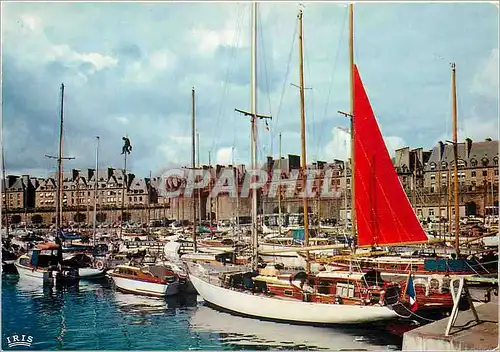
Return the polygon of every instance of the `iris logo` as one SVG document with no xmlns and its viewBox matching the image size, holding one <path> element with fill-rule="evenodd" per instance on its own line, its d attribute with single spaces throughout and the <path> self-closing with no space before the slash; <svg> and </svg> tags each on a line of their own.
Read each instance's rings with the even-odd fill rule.
<svg viewBox="0 0 500 352">
<path fill-rule="evenodd" d="M 33 341 L 33 337 L 28 335 L 19 335 L 15 334 L 6 338 L 7 339 L 8 347 L 22 346 L 31 347 L 31 345 Z"/>
</svg>

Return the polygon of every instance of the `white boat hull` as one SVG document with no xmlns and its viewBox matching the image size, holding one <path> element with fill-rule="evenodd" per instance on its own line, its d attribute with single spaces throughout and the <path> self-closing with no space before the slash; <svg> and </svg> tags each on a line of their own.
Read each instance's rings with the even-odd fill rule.
<svg viewBox="0 0 500 352">
<path fill-rule="evenodd" d="M 242 292 L 224 288 L 214 285 L 195 275 L 189 274 L 190 279 L 196 289 L 205 301 L 216 307 L 241 315 L 270 320 L 307 324 L 353 324 L 384 320 L 391 319 L 397 317 L 396 313 L 387 307 L 381 306 L 363 306 L 314 303 L 274 298 L 262 295 L 254 295 L 250 293 Z"/>
<path fill-rule="evenodd" d="M 126 292 L 157 297 L 161 297 L 178 294 L 179 290 L 179 283 L 178 281 L 168 284 L 162 284 L 146 282 L 127 278 L 119 277 L 111 275 L 111 277 L 115 285 L 118 289 Z"/>
<path fill-rule="evenodd" d="M 495 236 L 484 237 L 482 240 L 484 244 L 484 246 L 489 247 L 495 247 L 499 246 L 499 236 L 497 235 Z"/>
<path fill-rule="evenodd" d="M 92 279 L 103 278 L 105 275 L 105 270 L 103 269 L 89 268 L 79 268 L 78 271 L 78 275 L 80 279 Z"/>
<path fill-rule="evenodd" d="M 20 264 L 16 261 L 14 264 L 17 270 L 20 277 L 21 278 L 35 280 L 46 283 L 53 282 L 53 278 L 50 271 L 43 269 L 33 269 Z"/>
</svg>

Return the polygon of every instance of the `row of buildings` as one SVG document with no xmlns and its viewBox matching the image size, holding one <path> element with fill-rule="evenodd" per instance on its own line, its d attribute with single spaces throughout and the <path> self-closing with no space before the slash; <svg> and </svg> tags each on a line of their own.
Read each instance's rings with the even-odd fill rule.
<svg viewBox="0 0 500 352">
<path fill-rule="evenodd" d="M 191 197 L 164 198 L 161 191 L 161 177 L 139 178 L 130 173 L 126 174 L 120 169 L 108 168 L 97 173 L 94 169 L 76 170 L 63 173 L 62 204 L 64 222 L 84 222 L 92 218 L 95 194 L 99 222 L 115 223 L 119 221 L 123 212 L 134 221 L 145 222 L 156 219 L 192 220 L 194 216 L 204 219 L 228 220 L 237 216 L 249 216 L 251 207 L 251 197 L 235 199 L 224 193 L 213 199 L 208 196 L 214 186 L 216 177 L 202 190 Z M 424 219 L 449 218 L 455 213 L 450 201 L 453 188 L 454 158 L 452 145 L 438 145 L 431 150 L 403 148 L 396 150 L 393 163 L 402 184 L 419 217 Z M 498 141 L 488 140 L 478 142 L 468 141 L 458 144 L 458 163 L 460 216 L 472 215 L 481 216 L 498 214 Z M 43 179 L 23 176 L 7 176 L 2 186 L 2 209 L 10 218 L 10 222 L 53 222 L 56 202 L 56 174 Z M 309 211 L 324 219 L 345 219 L 350 217 L 351 200 L 350 170 L 340 159 L 329 163 L 318 161 L 307 167 L 319 171 L 311 187 L 318 193 L 326 186 L 334 195 L 326 197 L 315 196 L 309 201 Z M 286 191 L 293 181 L 287 181 L 294 170 L 300 170 L 300 156 L 289 155 L 280 161 L 269 157 L 263 168 L 271 175 L 273 171 L 281 169 L 282 179 L 278 188 L 280 196 L 266 197 L 266 189 L 259 196 L 259 212 L 267 214 L 277 213 L 279 203 L 283 213 L 299 213 L 303 211 L 302 200 L 298 195 L 302 190 L 300 181 L 292 194 Z M 216 165 L 215 167 L 202 166 L 216 176 L 228 168 L 234 170 L 240 192 L 246 173 L 245 165 L 233 166 Z M 178 179 L 169 179 L 166 186 L 182 188 L 186 183 Z M 270 183 L 267 188 L 278 186 Z"/>
</svg>

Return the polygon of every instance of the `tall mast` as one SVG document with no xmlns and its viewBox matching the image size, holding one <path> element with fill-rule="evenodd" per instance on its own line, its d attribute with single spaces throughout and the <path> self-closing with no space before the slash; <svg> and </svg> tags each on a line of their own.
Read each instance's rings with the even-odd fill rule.
<svg viewBox="0 0 500 352">
<path fill-rule="evenodd" d="M 201 189 L 198 193 L 198 211 L 199 223 L 201 224 L 202 219 L 201 204 L 201 195 L 202 191 Z M 199 133 L 197 133 L 197 139 L 196 143 L 197 153 L 197 168 L 200 168 L 200 154 L 199 150 L 200 146 L 199 141 Z"/>
<path fill-rule="evenodd" d="M 460 253 L 460 249 L 459 236 L 460 233 L 459 224 L 460 217 L 459 212 L 459 196 L 458 173 L 458 147 L 457 124 L 457 107 L 456 84 L 456 67 L 455 63 L 451 63 L 452 71 L 452 117 L 453 139 L 454 161 L 454 200 L 455 218 L 454 216 L 455 224 L 455 249 L 457 257 Z"/>
<path fill-rule="evenodd" d="M 152 176 L 152 172 L 150 169 L 149 176 L 149 187 L 148 191 L 147 208 L 147 214 L 148 228 L 148 232 L 150 232 L 151 222 L 151 188 Z"/>
<path fill-rule="evenodd" d="M 452 198 L 451 183 L 451 172 L 450 168 L 448 168 L 448 172 L 447 179 L 448 180 L 447 187 L 447 199 L 447 206 L 448 226 L 448 232 L 450 236 L 452 232 L 452 219 L 451 202 Z"/>
<path fill-rule="evenodd" d="M 347 237 L 348 220 L 347 218 L 348 206 L 347 187 L 347 160 L 344 163 L 344 180 L 345 190 L 344 194 L 345 220 L 345 231 Z M 345 140 L 346 155 L 346 159 L 347 157 L 348 150 L 347 147 L 347 140 Z M 352 210 L 351 212 L 351 217 L 352 215 Z"/>
<path fill-rule="evenodd" d="M 236 195 L 236 207 L 235 216 L 236 226 L 238 230 L 238 240 L 239 238 L 239 233 L 240 235 L 239 228 L 239 184 L 237 175 L 235 171 L 238 169 L 235 167 L 234 150 L 234 145 L 232 148 L 232 158 L 233 172 L 235 177 L 236 189 L 237 190 Z"/>
<path fill-rule="evenodd" d="M 209 227 L 211 230 L 212 224 L 212 207 L 211 188 L 211 178 L 210 176 L 209 187 L 209 194 L 208 198 L 210 202 L 209 207 Z M 208 153 L 208 158 L 209 170 L 210 174 L 212 174 L 211 161 L 211 150 L 209 150 Z"/>
<path fill-rule="evenodd" d="M 94 181 L 94 185 L 93 214 L 93 245 L 95 245 L 96 225 L 97 200 L 98 186 L 97 188 L 98 182 L 98 176 L 99 170 L 98 172 L 99 162 L 99 143 L 100 137 L 96 135 L 96 159 L 95 170 Z"/>
<path fill-rule="evenodd" d="M 353 4 L 351 3 L 348 8 L 349 16 L 349 54 L 350 86 L 350 106 L 351 124 L 350 128 L 351 134 L 351 221 L 352 237 L 354 242 L 357 233 L 356 228 L 356 210 L 355 201 L 356 197 L 355 188 L 355 156 L 354 143 L 355 139 L 354 112 L 354 32 L 353 9 Z"/>
<path fill-rule="evenodd" d="M 256 170 L 257 164 L 256 135 L 257 137 L 256 125 L 257 103 L 257 44 L 257 8 L 258 4 L 255 0 L 252 4 L 252 26 L 251 49 L 251 115 L 251 163 L 252 171 Z M 258 263 L 258 244 L 257 221 L 257 191 L 255 187 L 252 190 L 252 226 L 251 230 L 253 246 L 253 253 L 252 268 L 256 271 Z"/>
<path fill-rule="evenodd" d="M 301 129 L 301 168 L 303 173 L 302 177 L 303 191 L 303 208 L 304 230 L 304 246 L 308 246 L 309 242 L 309 228 L 308 205 L 308 201 L 306 192 L 307 180 L 307 171 L 306 148 L 306 137 L 305 114 L 304 76 L 303 71 L 303 14 L 302 10 L 299 10 L 298 18 L 299 20 L 299 56 L 300 62 L 299 71 L 300 105 Z M 309 252 L 306 252 L 306 272 L 309 273 L 310 271 Z"/>
<path fill-rule="evenodd" d="M 1 152 L 2 160 L 2 176 L 3 192 L 5 199 L 5 225 L 7 238 L 9 238 L 9 220 L 8 216 L 9 200 L 8 196 L 6 179 L 5 170 L 4 150 L 3 131 L 3 127 L 0 133 L 2 137 L 1 143 L 2 153 Z M 0 206 L 0 213 L 0 215 L 2 211 L 3 207 L 3 203 L 1 208 Z M 0 222 L 2 218 L 2 216 L 1 215 L 0 216 Z M 26 218 L 25 221 L 26 223 Z"/>
<path fill-rule="evenodd" d="M 195 90 L 193 86 L 192 91 L 192 171 L 193 173 L 196 167 L 195 161 L 195 149 L 196 151 L 195 144 L 196 133 L 195 112 Z M 197 252 L 196 233 L 197 222 L 196 215 L 196 210 L 197 206 L 196 201 L 196 195 L 194 195 L 192 205 L 193 203 L 193 233 L 192 233 L 194 248 L 194 252 Z"/>
<path fill-rule="evenodd" d="M 438 176 L 438 203 L 438 235 L 440 239 L 441 237 L 441 225 L 442 227 L 441 220 L 442 215 L 441 210 L 441 200 L 442 196 L 441 189 L 441 166 L 442 162 L 441 149 L 441 145 L 440 143 L 439 151 L 439 155 Z"/>
<path fill-rule="evenodd" d="M 63 180 L 62 173 L 63 175 L 62 167 L 63 145 L 63 126 L 64 96 L 64 85 L 62 82 L 61 87 L 61 93 L 60 116 L 60 120 L 59 143 L 59 148 L 57 162 L 57 171 L 58 179 L 56 191 L 57 194 L 56 199 L 56 236 L 59 237 L 59 231 L 61 227 L 62 217 L 61 211 L 62 205 L 62 184 Z"/>
<path fill-rule="evenodd" d="M 75 158 L 73 157 L 63 157 L 63 122 L 64 100 L 64 85 L 62 82 L 61 87 L 61 94 L 60 117 L 59 144 L 58 156 L 44 155 L 48 158 L 53 159 L 57 159 L 57 172 L 56 195 L 56 217 L 55 221 L 56 229 L 56 237 L 60 236 L 59 235 L 59 231 L 61 227 L 62 219 L 62 210 L 61 212 L 62 204 L 62 185 L 63 179 L 62 164 L 62 160 L 65 159 L 70 160 Z"/>
<path fill-rule="evenodd" d="M 281 208 L 281 161 L 282 149 L 281 151 L 282 145 L 282 136 L 280 132 L 279 135 L 279 153 L 278 166 L 280 174 L 280 176 L 278 179 L 278 215 L 279 213 L 278 220 L 278 229 L 280 235 L 281 233 L 281 223 L 282 219 Z"/>
</svg>

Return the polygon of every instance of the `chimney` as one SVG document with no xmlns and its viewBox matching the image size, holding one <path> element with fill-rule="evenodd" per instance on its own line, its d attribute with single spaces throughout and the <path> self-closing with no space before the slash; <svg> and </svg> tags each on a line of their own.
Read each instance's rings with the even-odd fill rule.
<svg viewBox="0 0 500 352">
<path fill-rule="evenodd" d="M 267 156 L 267 170 L 271 170 L 273 167 L 274 161 L 272 156 Z"/>
<path fill-rule="evenodd" d="M 114 170 L 114 168 L 108 167 L 107 172 L 107 179 L 109 180 L 113 174 Z"/>
<path fill-rule="evenodd" d="M 439 141 L 438 144 L 439 152 L 439 156 L 440 160 L 442 160 L 445 149 L 445 144 L 441 141 Z"/>
<path fill-rule="evenodd" d="M 470 153 L 473 141 L 470 138 L 466 138 L 466 144 L 465 142 L 466 148 L 466 159 L 468 160 L 470 156 Z"/>
<path fill-rule="evenodd" d="M 22 182 L 25 190 L 27 190 L 29 187 L 30 179 L 29 175 L 22 175 Z"/>
<path fill-rule="evenodd" d="M 72 170 L 72 181 L 76 181 L 78 178 L 80 171 L 81 170 L 73 169 Z"/>
<path fill-rule="evenodd" d="M 91 180 L 93 176 L 94 178 L 95 170 L 90 168 L 88 169 L 87 170 L 87 182 L 91 182 L 89 181 Z M 96 181 L 98 181 L 97 179 Z"/>
<path fill-rule="evenodd" d="M 7 188 L 13 187 L 12 186 L 16 181 L 19 177 L 20 176 L 8 175 L 7 178 L 7 184 L 6 182 Z"/>
</svg>

